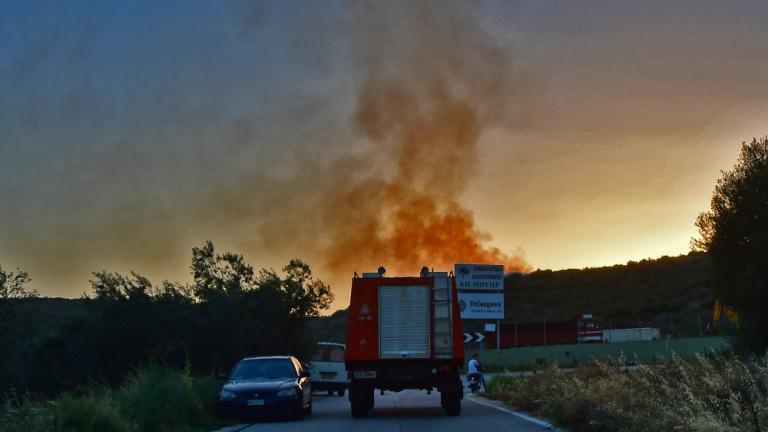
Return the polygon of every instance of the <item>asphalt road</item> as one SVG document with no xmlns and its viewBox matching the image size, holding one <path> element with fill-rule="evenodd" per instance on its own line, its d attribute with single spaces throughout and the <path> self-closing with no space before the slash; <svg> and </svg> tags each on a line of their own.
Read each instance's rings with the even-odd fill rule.
<svg viewBox="0 0 768 432">
<path fill-rule="evenodd" d="M 404 432 L 408 431 L 421 432 L 435 431 L 440 432 L 512 431 L 519 432 L 538 432 L 550 430 L 535 419 L 527 419 L 496 402 L 466 393 L 462 403 L 462 413 L 457 417 L 446 416 L 440 405 L 440 397 L 438 391 L 428 395 L 425 391 L 406 390 L 401 392 L 387 392 L 382 396 L 377 392 L 375 396 L 375 407 L 366 418 L 353 418 L 350 413 L 350 407 L 347 397 L 330 396 L 315 394 L 313 400 L 313 414 L 308 416 L 302 421 L 290 421 L 272 420 L 222 429 L 222 432 L 306 431 L 327 432 L 384 432 L 391 431 Z"/>
</svg>

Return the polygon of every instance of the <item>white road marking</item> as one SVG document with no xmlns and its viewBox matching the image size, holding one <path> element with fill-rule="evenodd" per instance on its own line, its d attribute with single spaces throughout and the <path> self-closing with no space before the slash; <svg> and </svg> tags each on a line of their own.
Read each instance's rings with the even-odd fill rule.
<svg viewBox="0 0 768 432">
<path fill-rule="evenodd" d="M 519 418 L 526 421 L 548 429 L 557 431 L 561 429 L 559 429 L 550 423 L 546 421 L 509 409 L 501 406 L 480 400 L 479 397 L 467 395 L 465 399 L 477 404 L 486 406 L 501 411 Z"/>
</svg>

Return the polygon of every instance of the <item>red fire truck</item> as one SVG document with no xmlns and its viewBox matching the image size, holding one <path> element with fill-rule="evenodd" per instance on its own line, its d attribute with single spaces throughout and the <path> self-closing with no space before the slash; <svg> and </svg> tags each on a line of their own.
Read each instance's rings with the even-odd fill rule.
<svg viewBox="0 0 768 432">
<path fill-rule="evenodd" d="M 459 415 L 464 390 L 458 373 L 464 362 L 463 339 L 455 278 L 447 272 L 431 272 L 425 266 L 418 277 L 384 277 L 383 266 L 377 273 L 363 273 L 362 277 L 355 276 L 352 281 L 345 361 L 350 380 L 349 397 L 353 417 L 364 417 L 373 406 L 375 389 L 397 391 L 407 389 L 438 390 L 441 395 L 441 404 L 448 415 Z"/>
</svg>

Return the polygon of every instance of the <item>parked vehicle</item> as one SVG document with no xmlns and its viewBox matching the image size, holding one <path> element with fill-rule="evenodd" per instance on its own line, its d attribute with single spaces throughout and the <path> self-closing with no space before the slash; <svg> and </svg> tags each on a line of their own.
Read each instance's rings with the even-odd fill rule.
<svg viewBox="0 0 768 432">
<path fill-rule="evenodd" d="M 344 344 L 327 342 L 319 342 L 310 364 L 310 369 L 313 386 L 313 390 L 318 391 L 327 391 L 331 396 L 334 392 L 343 397 L 349 385 L 349 381 L 344 361 L 346 347 Z"/>
<path fill-rule="evenodd" d="M 604 343 L 612 343 L 629 342 L 644 341 L 657 340 L 661 338 L 661 333 L 659 328 L 642 327 L 640 328 L 635 328 L 613 329 L 603 330 L 602 341 Z"/>
<path fill-rule="evenodd" d="M 311 394 L 312 386 L 309 372 L 304 370 L 300 362 L 293 356 L 273 356 L 271 357 L 252 357 L 243 359 L 235 365 L 220 393 L 218 403 L 219 412 L 223 415 L 244 418 L 261 415 L 274 416 L 285 416 L 300 420 L 312 412 L 312 403 Z"/>
<path fill-rule="evenodd" d="M 362 278 L 355 275 L 352 281 L 347 337 L 346 366 L 350 376 L 349 398 L 353 417 L 364 417 L 374 405 L 374 389 L 398 391 L 409 389 L 438 390 L 441 394 L 441 404 L 448 415 L 460 415 L 463 386 L 458 373 L 464 362 L 464 347 L 455 277 L 451 274 L 443 272 L 430 272 L 425 266 L 418 277 L 384 277 L 383 267 L 376 273 L 364 273 Z"/>
</svg>

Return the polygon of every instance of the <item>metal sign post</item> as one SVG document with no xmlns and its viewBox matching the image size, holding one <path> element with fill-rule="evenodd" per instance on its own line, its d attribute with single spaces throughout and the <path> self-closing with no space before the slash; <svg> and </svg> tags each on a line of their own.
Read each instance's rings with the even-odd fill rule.
<svg viewBox="0 0 768 432">
<path fill-rule="evenodd" d="M 496 348 L 497 352 L 500 351 L 500 341 L 501 325 L 501 321 L 497 319 L 496 324 Z"/>
<path fill-rule="evenodd" d="M 497 319 L 495 324 L 493 323 L 485 323 L 484 330 L 486 333 L 490 332 L 495 333 L 496 337 L 496 351 L 500 350 L 500 323 L 501 321 Z"/>
<path fill-rule="evenodd" d="M 484 345 L 486 345 L 482 342 L 480 342 L 480 354 L 481 362 L 484 366 L 485 364 L 484 349 Z"/>
</svg>

